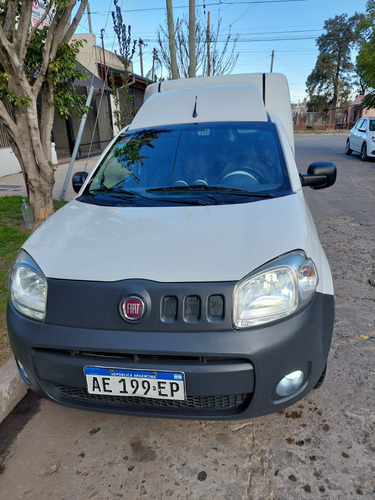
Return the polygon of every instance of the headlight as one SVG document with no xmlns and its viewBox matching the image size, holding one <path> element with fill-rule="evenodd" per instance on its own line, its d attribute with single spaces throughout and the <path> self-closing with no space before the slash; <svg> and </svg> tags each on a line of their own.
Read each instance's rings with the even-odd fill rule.
<svg viewBox="0 0 375 500">
<path fill-rule="evenodd" d="M 10 302 L 20 313 L 28 317 L 39 320 L 44 320 L 46 312 L 47 290 L 47 281 L 42 272 L 32 258 L 22 249 L 18 255 L 12 267 L 8 272 L 7 281 L 10 294 Z"/>
<path fill-rule="evenodd" d="M 234 293 L 233 320 L 235 328 L 244 328 L 272 322 L 287 316 L 303 308 L 312 300 L 318 284 L 318 276 L 314 263 L 301 251 L 295 251 L 270 262 L 245 278 L 237 284 Z"/>
</svg>

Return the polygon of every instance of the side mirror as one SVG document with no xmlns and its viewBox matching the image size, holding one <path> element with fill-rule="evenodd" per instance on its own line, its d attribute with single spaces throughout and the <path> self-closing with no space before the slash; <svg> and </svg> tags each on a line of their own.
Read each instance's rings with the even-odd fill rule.
<svg viewBox="0 0 375 500">
<path fill-rule="evenodd" d="M 73 175 L 72 180 L 72 184 L 74 192 L 78 193 L 86 180 L 88 176 L 88 173 L 86 172 L 77 172 Z"/>
<path fill-rule="evenodd" d="M 308 186 L 314 189 L 321 189 L 326 188 L 331 186 L 335 183 L 337 175 L 337 170 L 335 164 L 331 162 L 316 162 L 311 164 L 308 168 L 307 174 L 300 174 L 301 182 L 303 187 Z"/>
</svg>

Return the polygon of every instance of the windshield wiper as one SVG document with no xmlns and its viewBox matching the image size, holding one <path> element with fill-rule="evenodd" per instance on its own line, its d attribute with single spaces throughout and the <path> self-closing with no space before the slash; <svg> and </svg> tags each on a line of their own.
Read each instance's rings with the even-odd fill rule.
<svg viewBox="0 0 375 500">
<path fill-rule="evenodd" d="M 266 192 L 250 192 L 242 189 L 225 187 L 204 185 L 196 185 L 176 186 L 164 187 L 148 189 L 147 192 L 157 192 L 190 191 L 207 191 L 220 193 L 226 193 L 241 196 L 251 197 L 268 198 L 276 198 L 277 194 Z"/>
<path fill-rule="evenodd" d="M 168 204 L 197 205 L 207 205 L 207 202 L 200 200 L 186 200 L 166 198 L 157 198 L 146 196 L 136 192 L 124 190 L 117 188 L 108 188 L 104 189 L 97 189 L 88 192 L 92 196 L 106 196 L 109 198 L 116 198 L 128 201 L 134 203 L 134 198 L 140 198 L 148 200 L 150 202 L 160 202 Z"/>
<path fill-rule="evenodd" d="M 141 194 L 137 192 L 125 190 L 119 188 L 113 187 L 109 188 L 106 188 L 90 190 L 90 194 L 97 195 L 102 195 L 112 197 L 124 198 L 129 197 L 138 197 L 147 199 L 151 199 L 149 197 Z"/>
</svg>

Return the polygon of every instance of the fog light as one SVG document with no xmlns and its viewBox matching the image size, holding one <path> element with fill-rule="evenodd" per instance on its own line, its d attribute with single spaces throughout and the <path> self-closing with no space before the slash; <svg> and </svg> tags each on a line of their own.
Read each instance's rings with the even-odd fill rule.
<svg viewBox="0 0 375 500">
<path fill-rule="evenodd" d="M 16 359 L 17 366 L 21 377 L 24 381 L 25 383 L 29 385 L 31 384 L 28 378 L 27 372 L 26 371 L 21 362 Z"/>
<path fill-rule="evenodd" d="M 304 374 L 301 370 L 297 370 L 285 376 L 278 384 L 276 388 L 276 393 L 280 396 L 288 396 L 298 390 L 302 385 L 304 381 Z"/>
</svg>

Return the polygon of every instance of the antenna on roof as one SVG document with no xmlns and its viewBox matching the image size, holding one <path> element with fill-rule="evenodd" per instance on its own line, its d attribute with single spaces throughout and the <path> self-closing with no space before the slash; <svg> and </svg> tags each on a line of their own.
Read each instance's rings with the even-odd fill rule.
<svg viewBox="0 0 375 500">
<path fill-rule="evenodd" d="M 195 118 L 198 116 L 197 109 L 197 95 L 195 98 L 195 104 L 192 117 Z"/>
</svg>

